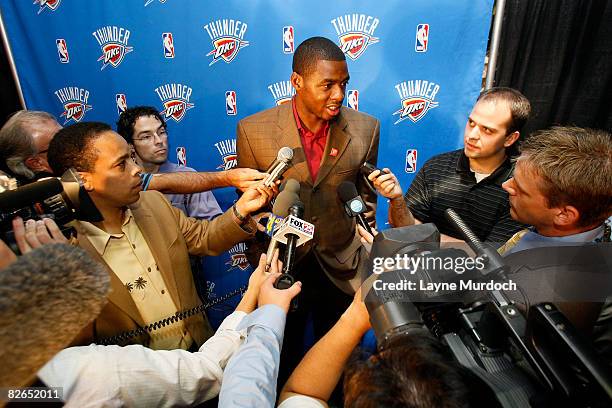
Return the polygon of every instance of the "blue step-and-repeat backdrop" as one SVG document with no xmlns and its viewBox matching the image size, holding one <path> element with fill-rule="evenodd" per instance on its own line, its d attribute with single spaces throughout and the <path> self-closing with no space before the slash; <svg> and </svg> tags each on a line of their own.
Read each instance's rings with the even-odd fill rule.
<svg viewBox="0 0 612 408">
<path fill-rule="evenodd" d="M 113 124 L 125 106 L 152 105 L 165 115 L 169 127 L 171 160 L 201 171 L 227 170 L 236 165 L 235 128 L 241 118 L 290 100 L 294 92 L 290 84 L 292 54 L 299 43 L 310 36 L 325 36 L 336 42 L 346 54 L 351 78 L 344 104 L 377 117 L 382 122 L 378 165 L 388 167 L 397 174 L 405 191 L 424 162 L 433 155 L 460 147 L 467 116 L 479 92 L 494 0 L 371 1 L 341 0 L 266 1 L 130 0 L 81 1 L 73 0 L 2 0 L 0 8 L 28 109 L 49 111 L 64 125 L 82 121 L 101 121 Z M 211 298 L 219 297 L 245 283 L 251 270 L 244 255 L 244 245 L 240 243 L 222 256 L 206 259 L 206 274 Z M 223 209 L 229 208 L 236 197 L 233 188 L 213 192 Z M 234 308 L 236 299 L 209 314 L 214 324 Z M 387 207 L 386 200 L 379 200 L 378 225 L 384 229 Z"/>
</svg>

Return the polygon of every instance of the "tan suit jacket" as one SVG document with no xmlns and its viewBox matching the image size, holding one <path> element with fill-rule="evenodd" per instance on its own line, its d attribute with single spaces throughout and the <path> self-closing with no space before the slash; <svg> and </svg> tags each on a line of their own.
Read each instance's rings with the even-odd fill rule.
<svg viewBox="0 0 612 408">
<path fill-rule="evenodd" d="M 298 259 L 312 250 L 325 271 L 335 279 L 346 280 L 353 278 L 362 257 L 362 249 L 360 241 L 355 232 L 355 220 L 347 215 L 337 193 L 337 186 L 344 181 L 350 181 L 356 184 L 358 191 L 371 210 L 376 209 L 376 194 L 366 186 L 359 169 L 365 161 L 376 165 L 379 139 L 379 121 L 371 116 L 343 107 L 337 118 L 330 123 L 330 130 L 320 167 L 316 180 L 312 180 L 307 164 L 303 148 L 294 117 L 291 103 L 286 103 L 246 118 L 240 121 L 237 128 L 237 158 L 239 167 L 248 167 L 265 171 L 275 159 L 280 148 L 286 146 L 294 149 L 293 166 L 284 173 L 284 179 L 295 178 L 301 184 L 300 197 L 305 206 L 304 219 L 315 224 L 315 235 L 313 240 L 298 251 Z"/>
<path fill-rule="evenodd" d="M 154 191 L 141 192 L 139 201 L 129 206 L 136 222 L 148 245 L 174 302 L 181 311 L 195 307 L 201 303 L 196 291 L 190 266 L 189 255 L 217 255 L 252 236 L 237 224 L 229 211 L 211 221 L 189 218 L 184 213 L 172 206 L 161 193 Z M 107 267 L 111 280 L 111 290 L 107 304 L 91 326 L 79 339 L 79 343 L 87 344 L 145 325 L 130 294 L 119 278 L 115 275 L 87 238 L 84 230 L 77 225 L 78 237 L 78 245 L 90 253 L 92 257 Z M 185 326 L 196 343 L 200 345 L 214 333 L 209 324 L 201 314 L 197 314 L 185 320 Z M 136 337 L 127 343 L 146 344 L 148 337 Z"/>
</svg>

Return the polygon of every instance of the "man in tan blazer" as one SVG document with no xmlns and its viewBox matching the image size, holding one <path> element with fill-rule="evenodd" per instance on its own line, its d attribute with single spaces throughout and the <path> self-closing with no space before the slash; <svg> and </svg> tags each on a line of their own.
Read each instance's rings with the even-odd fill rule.
<svg viewBox="0 0 612 408">
<path fill-rule="evenodd" d="M 359 169 L 365 161 L 376 165 L 379 137 L 379 122 L 375 118 L 342 106 L 349 77 L 345 56 L 332 41 L 319 36 L 303 41 L 294 54 L 291 82 L 297 93 L 292 101 L 241 120 L 237 128 L 237 153 L 238 167 L 246 167 L 265 171 L 274 160 L 280 148 L 286 146 L 294 150 L 293 166 L 284 173 L 284 179 L 294 178 L 301 183 L 300 198 L 305 207 L 304 219 L 315 225 L 314 240 L 299 249 L 294 276 L 303 282 L 303 290 L 299 300 L 298 312 L 289 315 L 283 351 L 301 339 L 292 339 L 291 331 L 299 331 L 296 325 L 305 324 L 305 320 L 294 325 L 300 314 L 306 315 L 312 311 L 316 338 L 327 332 L 350 303 L 354 289 L 350 283 L 359 265 L 367 257 L 355 232 L 355 220 L 347 215 L 337 193 L 337 186 L 345 180 L 355 183 L 358 191 L 369 207 L 372 222 L 377 195 L 367 187 Z"/>
<path fill-rule="evenodd" d="M 57 175 L 69 168 L 75 168 L 83 180 L 86 189 L 103 217 L 103 221 L 90 223 L 82 221 L 77 223 L 78 244 L 108 268 L 111 279 L 109 302 L 100 315 L 80 336 L 80 344 L 101 340 L 155 322 L 200 305 L 193 281 L 188 255 L 215 255 L 250 237 L 255 232 L 255 226 L 249 215 L 269 202 L 275 190 L 256 186 L 248 190 L 229 211 L 212 221 L 202 221 L 187 217 L 179 210 L 175 208 L 158 192 L 141 192 L 139 173 L 140 169 L 131 159 L 128 144 L 106 124 L 93 122 L 72 125 L 57 133 L 49 147 L 49 163 Z M 141 343 L 156 349 L 191 348 L 204 342 L 213 332 L 201 312 L 158 329 L 147 335 L 135 337 L 113 343 Z"/>
</svg>

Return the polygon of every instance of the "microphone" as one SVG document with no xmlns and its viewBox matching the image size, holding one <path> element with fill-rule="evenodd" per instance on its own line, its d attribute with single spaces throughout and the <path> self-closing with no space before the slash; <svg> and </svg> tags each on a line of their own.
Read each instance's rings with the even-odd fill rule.
<svg viewBox="0 0 612 408">
<path fill-rule="evenodd" d="M 358 224 L 362 226 L 367 232 L 373 235 L 373 231 L 367 222 L 363 214 L 366 210 L 366 205 L 358 193 L 355 184 L 349 181 L 345 181 L 338 185 L 337 191 L 339 196 L 345 207 L 345 209 L 349 217 L 356 217 Z"/>
<path fill-rule="evenodd" d="M 274 237 L 275 233 L 289 213 L 289 209 L 294 203 L 299 202 L 299 198 L 297 194 L 288 189 L 284 189 L 276 198 L 273 208 L 273 214 L 269 218 L 266 228 L 266 232 L 271 238 L 266 254 L 266 271 L 269 270 L 272 260 L 273 254 L 278 245 L 278 240 Z"/>
<path fill-rule="evenodd" d="M 264 185 L 267 187 L 271 187 L 275 181 L 279 180 L 282 175 L 291 165 L 291 161 L 293 158 L 293 150 L 288 147 L 283 147 L 278 151 L 276 160 L 272 163 L 266 171 L 269 175 L 264 179 Z"/>
</svg>

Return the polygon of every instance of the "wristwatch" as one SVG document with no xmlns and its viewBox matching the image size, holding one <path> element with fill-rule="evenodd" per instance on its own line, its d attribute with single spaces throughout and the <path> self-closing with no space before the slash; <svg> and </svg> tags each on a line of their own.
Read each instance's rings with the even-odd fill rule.
<svg viewBox="0 0 612 408">
<path fill-rule="evenodd" d="M 234 203 L 232 207 L 233 213 L 238 220 L 239 220 L 240 224 L 244 224 L 247 220 L 248 217 L 246 216 L 241 215 L 238 211 L 235 204 Z"/>
</svg>

